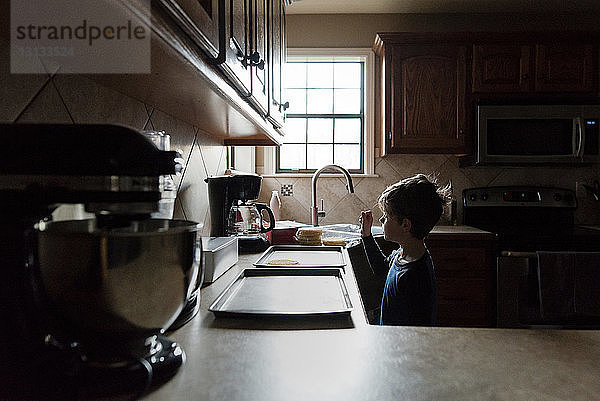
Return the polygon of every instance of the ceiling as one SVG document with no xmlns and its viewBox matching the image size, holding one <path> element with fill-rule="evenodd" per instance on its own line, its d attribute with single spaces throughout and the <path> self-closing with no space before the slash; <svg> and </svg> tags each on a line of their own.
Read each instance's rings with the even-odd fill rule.
<svg viewBox="0 0 600 401">
<path fill-rule="evenodd" d="M 286 14 L 375 14 L 382 13 L 386 14 L 405 13 L 510 13 L 514 12 L 523 13 L 566 13 L 600 11 L 600 1 L 595 0 L 455 0 L 296 0 L 286 8 Z"/>
</svg>

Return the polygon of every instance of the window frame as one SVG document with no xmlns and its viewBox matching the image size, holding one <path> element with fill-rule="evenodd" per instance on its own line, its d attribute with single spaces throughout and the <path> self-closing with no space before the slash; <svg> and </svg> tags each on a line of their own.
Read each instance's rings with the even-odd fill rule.
<svg viewBox="0 0 600 401">
<path fill-rule="evenodd" d="M 356 176 L 374 176 L 374 120 L 374 54 L 371 48 L 287 48 L 287 59 L 295 61 L 364 61 L 363 82 L 364 109 L 363 114 L 363 135 L 361 153 L 363 167 L 363 173 L 350 173 Z M 312 175 L 315 170 L 293 170 L 281 172 L 276 172 L 278 152 L 275 147 L 266 147 L 264 153 L 264 159 L 262 171 L 264 176 L 283 177 L 304 177 Z"/>
</svg>

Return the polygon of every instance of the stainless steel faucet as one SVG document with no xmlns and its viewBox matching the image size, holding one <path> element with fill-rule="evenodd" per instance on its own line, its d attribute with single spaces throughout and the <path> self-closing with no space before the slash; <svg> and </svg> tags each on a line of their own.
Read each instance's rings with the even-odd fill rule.
<svg viewBox="0 0 600 401">
<path fill-rule="evenodd" d="M 344 174 L 346 178 L 347 182 L 346 187 L 349 193 L 354 193 L 353 183 L 349 172 L 344 168 L 338 165 L 332 164 L 331 165 L 327 165 L 319 169 L 313 174 L 312 179 L 312 203 L 311 210 L 312 222 L 311 220 L 313 226 L 318 226 L 318 218 L 326 216 L 325 215 L 324 207 L 323 203 L 323 199 L 321 199 L 321 211 L 318 210 L 317 201 L 317 180 L 321 173 L 327 170 L 336 170 Z"/>
</svg>

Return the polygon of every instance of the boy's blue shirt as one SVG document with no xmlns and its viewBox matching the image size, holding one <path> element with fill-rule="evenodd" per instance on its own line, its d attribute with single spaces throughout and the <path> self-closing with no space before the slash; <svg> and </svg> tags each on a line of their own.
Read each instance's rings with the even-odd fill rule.
<svg viewBox="0 0 600 401">
<path fill-rule="evenodd" d="M 371 268 L 375 274 L 383 274 L 387 269 L 387 277 L 382 297 L 381 306 L 380 325 L 400 325 L 431 326 L 436 324 L 437 310 L 437 291 L 433 261 L 428 250 L 419 260 L 404 264 L 399 261 L 401 254 L 400 249 L 393 251 L 386 259 L 372 236 L 363 238 L 362 242 Z"/>
</svg>

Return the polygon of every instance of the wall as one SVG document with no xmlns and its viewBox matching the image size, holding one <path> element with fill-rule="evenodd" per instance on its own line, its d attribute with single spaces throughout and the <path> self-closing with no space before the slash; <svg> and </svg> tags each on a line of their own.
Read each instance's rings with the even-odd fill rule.
<svg viewBox="0 0 600 401">
<path fill-rule="evenodd" d="M 17 75 L 9 73 L 8 43 L 3 40 L 0 44 L 0 122 L 31 123 L 35 122 L 60 123 L 114 123 L 141 130 L 163 130 L 171 136 L 171 149 L 181 149 L 187 162 L 183 174 L 174 178 L 179 188 L 175 209 L 175 217 L 204 223 L 204 234 L 208 234 L 210 226 L 208 210 L 207 185 L 203 180 L 209 175 L 223 174 L 226 167 L 226 149 L 198 128 L 175 118 L 149 105 L 97 84 L 93 80 L 81 75 L 42 74 L 38 75 Z M 130 157 L 135 158 L 135 148 Z"/>
<path fill-rule="evenodd" d="M 451 180 L 459 205 L 459 222 L 462 218 L 461 192 L 464 188 L 497 185 L 542 185 L 576 189 L 576 182 L 592 183 L 594 179 L 600 179 L 600 167 L 552 168 L 503 168 L 493 167 L 459 168 L 457 157 L 450 155 L 389 155 L 382 158 L 375 156 L 377 178 L 354 178 L 355 195 L 347 194 L 344 180 L 337 177 L 319 179 L 317 191 L 319 199 L 325 199 L 326 216 L 320 220 L 322 224 L 345 223 L 355 223 L 362 209 L 373 209 L 377 217 L 381 215 L 374 205 L 379 195 L 387 186 L 403 178 L 420 172 L 436 175 L 442 185 Z M 599 30 L 598 15 L 588 13 L 564 15 L 467 14 L 349 15 L 288 15 L 287 20 L 288 47 L 372 47 L 376 32 L 395 31 L 486 31 L 563 30 L 572 29 Z M 293 195 L 282 196 L 281 218 L 310 223 L 311 191 L 309 178 L 278 178 L 264 178 L 260 200 L 268 202 L 272 190 L 281 190 L 283 185 L 292 186 Z M 579 188 L 577 192 L 579 205 L 576 215 L 577 223 L 600 224 L 600 202 L 594 200 Z M 257 152 L 259 161 L 261 152 Z"/>
<path fill-rule="evenodd" d="M 372 48 L 376 32 L 395 32 L 399 31 L 412 32 L 441 31 L 509 31 L 542 30 L 600 30 L 598 23 L 600 13 L 578 13 L 554 15 L 548 14 L 537 15 L 529 14 L 482 14 L 334 14 L 312 15 L 293 14 L 287 16 L 287 39 L 288 47 L 361 47 Z"/>
</svg>

